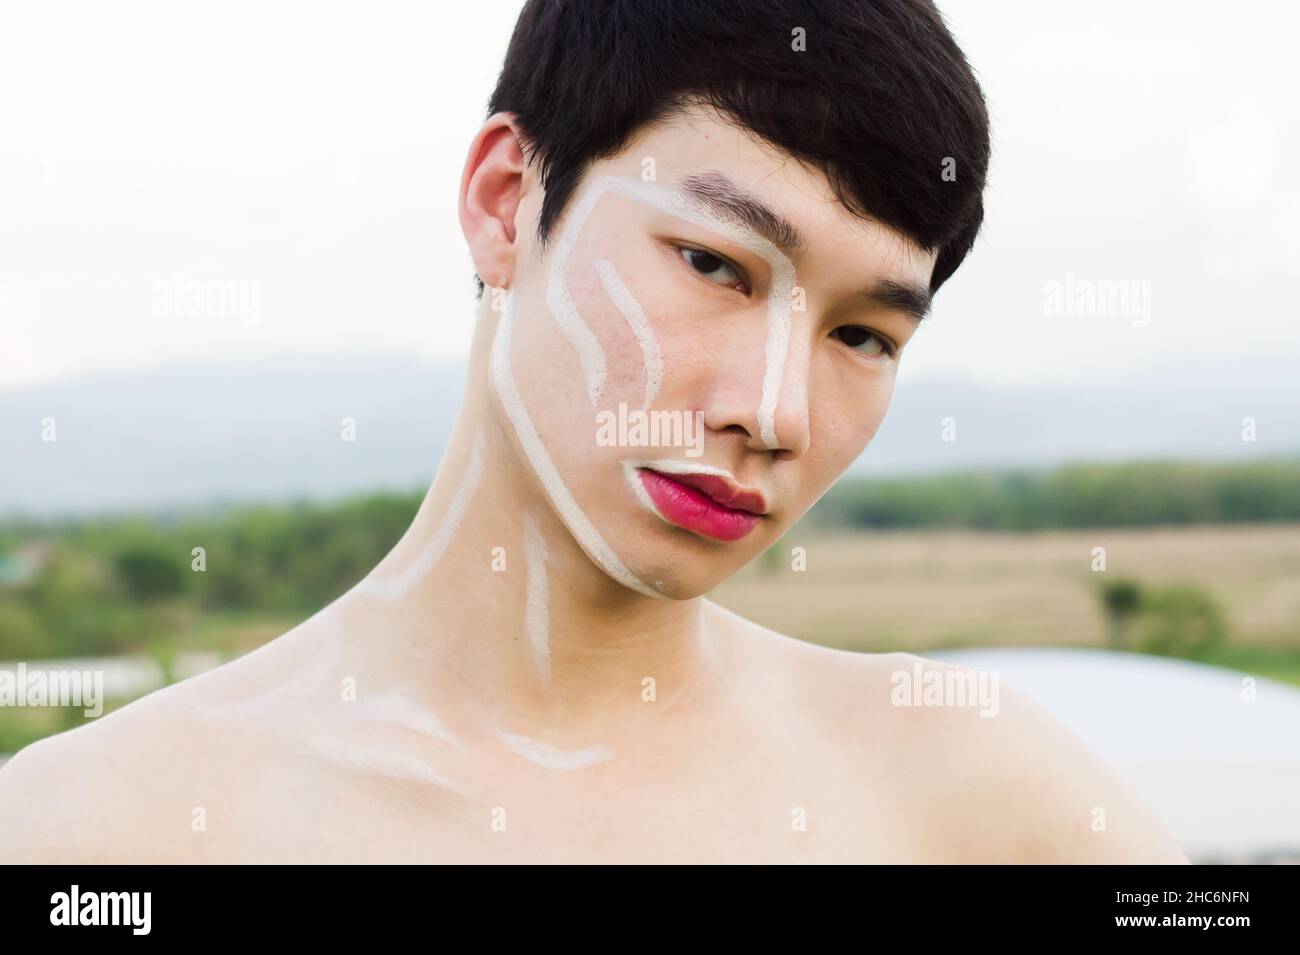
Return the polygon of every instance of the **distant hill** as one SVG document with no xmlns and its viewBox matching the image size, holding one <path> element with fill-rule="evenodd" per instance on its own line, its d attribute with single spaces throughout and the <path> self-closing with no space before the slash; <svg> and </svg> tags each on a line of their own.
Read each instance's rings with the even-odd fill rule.
<svg viewBox="0 0 1300 955">
<path fill-rule="evenodd" d="M 301 358 L 184 366 L 131 374 L 99 375 L 0 393 L 0 515 L 44 516 L 298 497 L 325 499 L 376 489 L 414 490 L 429 482 L 451 429 L 466 374 L 463 365 L 361 355 L 347 360 Z M 901 380 L 889 415 L 873 443 L 852 470 L 862 474 L 890 474 L 1015 465 L 1048 466 L 1068 461 L 1166 457 L 1232 460 L 1300 452 L 1300 391 L 1286 369 L 1244 369 L 1233 377 L 1222 371 L 1189 377 L 1198 384 L 1175 392 L 1140 379 L 1110 385 L 1012 391 L 949 383 Z M 1240 440 L 1241 418 L 1256 417 L 1259 439 L 1251 444 Z M 956 418 L 956 442 L 941 441 L 942 420 Z M 41 441 L 41 421 L 55 418 L 57 441 Z M 355 419 L 356 441 L 341 440 L 343 418 Z"/>
<path fill-rule="evenodd" d="M 102 375 L 0 394 L 0 456 L 7 472 L 0 488 L 0 514 L 51 514 L 298 497 L 327 498 L 378 488 L 410 490 L 429 481 L 451 430 L 464 381 L 464 365 L 434 366 L 414 361 L 369 357 L 355 361 L 284 360 L 170 368 L 131 375 Z M 41 420 L 55 417 L 57 441 L 41 442 Z M 355 419 L 355 442 L 341 440 L 343 418 Z"/>
</svg>

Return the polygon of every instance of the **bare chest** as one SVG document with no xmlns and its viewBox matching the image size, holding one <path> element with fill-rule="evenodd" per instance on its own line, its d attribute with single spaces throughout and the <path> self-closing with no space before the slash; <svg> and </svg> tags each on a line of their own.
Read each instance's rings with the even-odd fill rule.
<svg viewBox="0 0 1300 955">
<path fill-rule="evenodd" d="M 233 801 L 241 808 L 225 831 L 220 853 L 243 862 L 552 863 L 833 863 L 911 861 L 917 857 L 920 828 L 901 800 L 812 745 L 797 755 L 780 747 L 743 753 L 706 753 L 687 764 L 619 761 L 563 771 L 484 764 L 474 769 L 439 767 L 438 779 L 330 766 L 274 772 Z"/>
</svg>

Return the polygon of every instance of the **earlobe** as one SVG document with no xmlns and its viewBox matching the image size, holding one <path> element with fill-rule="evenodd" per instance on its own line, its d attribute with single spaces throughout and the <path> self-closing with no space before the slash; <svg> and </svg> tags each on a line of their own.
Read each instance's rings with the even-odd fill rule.
<svg viewBox="0 0 1300 955">
<path fill-rule="evenodd" d="M 459 218 L 476 271 L 486 285 L 504 288 L 511 280 L 518 250 L 517 241 L 519 234 L 517 219 L 524 190 L 524 174 L 526 166 L 522 137 L 511 114 L 498 113 L 488 119 L 471 144 L 462 176 L 459 201 Z"/>
</svg>

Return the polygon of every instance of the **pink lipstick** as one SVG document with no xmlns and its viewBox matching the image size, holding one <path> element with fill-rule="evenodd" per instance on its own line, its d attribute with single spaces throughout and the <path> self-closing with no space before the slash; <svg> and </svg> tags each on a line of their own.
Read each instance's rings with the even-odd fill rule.
<svg viewBox="0 0 1300 955">
<path fill-rule="evenodd" d="M 767 510 L 766 502 L 760 492 L 744 489 L 721 475 L 696 472 L 665 474 L 648 467 L 638 467 L 634 475 L 658 514 L 667 522 L 716 540 L 733 541 L 741 539 L 753 530 Z"/>
</svg>

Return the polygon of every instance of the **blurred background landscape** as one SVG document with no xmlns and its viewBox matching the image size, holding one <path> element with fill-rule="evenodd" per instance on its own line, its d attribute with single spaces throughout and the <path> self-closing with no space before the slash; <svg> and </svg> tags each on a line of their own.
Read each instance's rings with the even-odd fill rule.
<svg viewBox="0 0 1300 955">
<path fill-rule="evenodd" d="M 1066 646 L 1106 648 L 1204 661 L 1300 686 L 1300 457 L 1244 462 L 1152 461 L 844 479 L 776 546 L 715 591 L 714 599 L 773 629 L 818 643 L 849 650 L 924 652 L 965 647 Z M 251 649 L 313 614 L 359 581 L 399 539 L 417 510 L 424 489 L 370 494 L 325 501 L 246 503 L 92 516 L 11 518 L 0 526 L 0 660 L 129 657 L 157 676 L 127 682 L 140 691 Z M 0 754 L 82 721 L 79 709 L 0 708 Z M 801 570 L 790 557 L 796 546 L 805 549 Z M 194 548 L 203 548 L 203 570 L 194 570 Z"/>
<path fill-rule="evenodd" d="M 1288 88 L 1300 8 L 1257 0 L 1234 6 L 1233 23 L 1262 25 L 1236 37 L 1218 10 L 1101 0 L 1082 14 L 1066 4 L 938 2 L 986 90 L 995 138 L 984 233 L 907 349 L 889 416 L 865 454 L 796 529 L 712 596 L 751 619 L 805 640 L 857 651 L 907 650 L 996 668 L 1082 735 L 1150 800 L 1195 861 L 1300 861 L 1300 336 L 1291 292 L 1300 251 L 1300 128 Z M 201 5 L 56 1 L 0 10 L 0 405 L 0 667 L 90 664 L 106 673 L 107 709 L 263 644 L 312 614 L 361 579 L 405 530 L 435 470 L 459 404 L 471 331 L 474 273 L 458 228 L 456 184 L 519 8 L 518 0 L 444 6 L 398 0 L 361 7 L 252 2 Z M 0 706 L 0 761 L 31 741 L 85 722 L 76 708 Z"/>
</svg>

